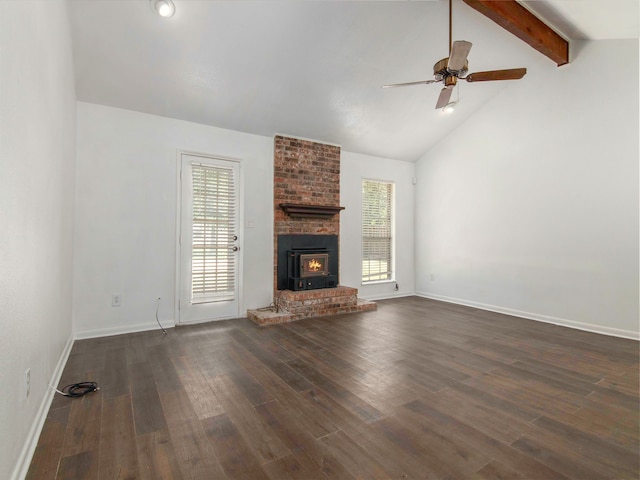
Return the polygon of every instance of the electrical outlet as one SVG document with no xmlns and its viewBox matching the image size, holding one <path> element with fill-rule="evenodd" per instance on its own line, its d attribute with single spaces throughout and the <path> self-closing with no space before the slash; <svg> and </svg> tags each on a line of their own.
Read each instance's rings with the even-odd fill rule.
<svg viewBox="0 0 640 480">
<path fill-rule="evenodd" d="M 30 368 L 28 368 L 25 373 L 25 397 L 28 398 L 30 394 Z"/>
<path fill-rule="evenodd" d="M 122 297 L 121 299 L 121 294 L 115 293 L 113 293 L 111 299 L 111 306 L 114 307 L 120 307 L 121 305 Z"/>
</svg>

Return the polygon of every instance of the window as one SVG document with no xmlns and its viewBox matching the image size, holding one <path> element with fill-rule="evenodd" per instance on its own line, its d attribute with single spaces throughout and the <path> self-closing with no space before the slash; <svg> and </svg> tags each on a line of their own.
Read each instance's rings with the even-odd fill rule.
<svg viewBox="0 0 640 480">
<path fill-rule="evenodd" d="M 233 298 L 235 282 L 235 252 L 232 247 L 236 239 L 235 192 L 234 173 L 232 169 L 192 163 L 193 198 L 192 219 L 192 287 L 191 302 L 196 303 Z"/>
<path fill-rule="evenodd" d="M 362 187 L 362 283 L 394 280 L 393 264 L 394 242 L 393 208 L 394 194 L 394 184 L 390 182 L 363 180 Z"/>
</svg>

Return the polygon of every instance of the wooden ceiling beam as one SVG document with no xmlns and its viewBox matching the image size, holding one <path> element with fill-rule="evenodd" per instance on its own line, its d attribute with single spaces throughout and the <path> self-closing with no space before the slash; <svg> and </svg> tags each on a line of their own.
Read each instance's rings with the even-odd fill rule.
<svg viewBox="0 0 640 480">
<path fill-rule="evenodd" d="M 559 66 L 569 63 L 569 43 L 515 0 L 462 0 L 468 5 L 492 20 L 555 62 Z"/>
</svg>

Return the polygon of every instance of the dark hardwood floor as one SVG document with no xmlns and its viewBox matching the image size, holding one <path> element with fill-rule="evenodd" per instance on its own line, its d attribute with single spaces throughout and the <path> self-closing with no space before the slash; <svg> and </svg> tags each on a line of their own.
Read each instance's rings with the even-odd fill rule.
<svg viewBox="0 0 640 480">
<path fill-rule="evenodd" d="M 243 319 L 170 329 L 166 336 L 158 331 L 79 341 L 74 346 L 59 386 L 86 380 L 98 381 L 101 390 L 77 399 L 55 396 L 28 474 L 30 479 L 433 479 L 639 479 L 639 343 L 414 297 L 379 302 L 379 311 L 307 320 L 262 329 Z"/>
</svg>

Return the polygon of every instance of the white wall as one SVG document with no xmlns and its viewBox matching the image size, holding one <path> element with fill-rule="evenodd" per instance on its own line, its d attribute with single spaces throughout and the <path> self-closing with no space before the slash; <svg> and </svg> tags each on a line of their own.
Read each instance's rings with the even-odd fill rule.
<svg viewBox="0 0 640 480">
<path fill-rule="evenodd" d="M 174 325 L 177 182 L 177 150 L 185 150 L 242 159 L 244 176 L 243 196 L 245 219 L 255 226 L 244 229 L 243 248 L 243 293 L 241 314 L 247 309 L 265 306 L 272 301 L 273 233 L 273 139 L 120 109 L 78 102 L 76 218 L 74 261 L 74 331 L 78 337 L 97 336 L 156 327 L 155 312 L 157 298 L 162 297 L 159 316 L 165 327 Z M 122 307 L 111 307 L 111 293 L 122 294 Z"/>
<path fill-rule="evenodd" d="M 58 375 L 71 345 L 71 302 L 75 121 L 75 98 L 70 39 L 66 6 L 62 1 L 31 2 L 1 1 L 0 6 L 0 315 L 2 330 L 0 340 L 0 479 L 20 478 L 25 472 L 53 392 L 46 385 Z M 31 393 L 25 397 L 25 371 L 31 368 Z"/>
<path fill-rule="evenodd" d="M 515 82 L 417 162 L 416 289 L 420 294 L 616 335 L 638 337 L 638 226 L 639 203 L 638 172 L 638 40 L 573 43 L 572 48 L 577 54 L 572 63 L 559 69 L 547 62 L 531 66 L 524 80 Z"/>
<path fill-rule="evenodd" d="M 79 338 L 156 328 L 155 309 L 157 298 L 162 297 L 159 316 L 164 326 L 174 325 L 175 292 L 176 174 L 177 150 L 185 150 L 243 159 L 244 180 L 243 197 L 245 223 L 243 253 L 243 293 L 241 314 L 250 309 L 269 305 L 272 301 L 273 243 L 273 138 L 246 134 L 193 123 L 78 101 L 76 217 L 74 257 L 74 332 Z M 358 287 L 363 298 L 376 298 L 413 293 L 414 289 L 413 251 L 413 186 L 414 164 L 362 155 L 342 151 L 341 199 L 346 209 L 341 215 L 341 284 Z M 397 281 L 401 290 L 394 291 L 395 284 L 382 284 L 363 287 L 360 283 L 360 234 L 361 178 L 372 178 L 395 181 L 397 186 Z M 112 293 L 122 294 L 122 307 L 111 307 Z"/>
<path fill-rule="evenodd" d="M 415 172 L 415 164 L 407 162 L 341 151 L 341 204 L 347 208 L 341 213 L 340 232 L 340 284 L 358 288 L 360 297 L 367 299 L 378 299 L 412 294 L 414 289 L 414 186 L 412 182 Z M 362 182 L 364 178 L 395 182 L 396 255 L 395 282 L 391 282 L 363 285 L 361 281 L 361 228 Z M 394 290 L 397 281 L 399 291 Z"/>
</svg>

